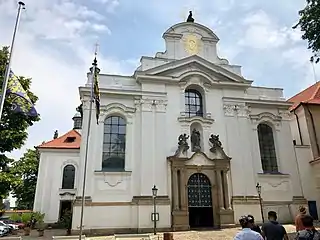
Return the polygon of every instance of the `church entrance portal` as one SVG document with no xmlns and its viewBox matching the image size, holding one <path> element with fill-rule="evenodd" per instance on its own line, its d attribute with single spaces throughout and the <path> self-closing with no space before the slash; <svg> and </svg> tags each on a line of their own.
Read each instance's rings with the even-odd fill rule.
<svg viewBox="0 0 320 240">
<path fill-rule="evenodd" d="M 196 228 L 213 227 L 213 216 L 212 197 L 211 184 L 209 178 L 205 175 L 201 173 L 196 173 L 191 175 L 188 181 L 188 186 L 187 184 L 188 192 L 188 202 L 189 218 L 189 222 L 190 228 Z"/>
</svg>

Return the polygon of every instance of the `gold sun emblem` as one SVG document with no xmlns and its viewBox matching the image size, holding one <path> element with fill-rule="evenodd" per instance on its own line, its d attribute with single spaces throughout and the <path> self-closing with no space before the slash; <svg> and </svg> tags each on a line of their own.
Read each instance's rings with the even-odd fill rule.
<svg viewBox="0 0 320 240">
<path fill-rule="evenodd" d="M 189 54 L 194 55 L 198 53 L 199 51 L 199 42 L 198 38 L 194 35 L 190 35 L 192 34 L 188 35 L 187 35 L 185 39 L 185 49 Z"/>
</svg>

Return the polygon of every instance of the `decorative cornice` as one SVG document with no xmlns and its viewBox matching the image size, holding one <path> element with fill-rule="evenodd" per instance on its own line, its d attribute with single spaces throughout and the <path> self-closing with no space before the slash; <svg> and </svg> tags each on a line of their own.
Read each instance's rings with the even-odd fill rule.
<svg viewBox="0 0 320 240">
<path fill-rule="evenodd" d="M 283 119 L 282 118 L 281 116 L 277 116 L 271 113 L 267 112 L 261 112 L 261 113 L 253 115 L 253 114 L 250 115 L 250 119 L 256 122 L 260 122 L 265 120 L 268 119 L 272 121 L 273 122 L 279 122 Z"/>
<path fill-rule="evenodd" d="M 111 103 L 107 105 L 102 105 L 100 109 L 101 113 L 100 111 L 99 123 L 103 123 L 108 116 L 115 114 L 119 114 L 126 118 L 127 124 L 133 123 L 132 122 L 132 118 L 136 110 L 136 109 L 132 107 L 128 107 L 120 103 Z"/>
<path fill-rule="evenodd" d="M 249 115 L 252 123 L 253 125 L 253 130 L 257 130 L 257 127 L 260 123 L 267 122 L 271 123 L 274 128 L 276 131 L 280 131 L 280 127 L 282 119 L 282 117 L 280 116 L 278 116 L 268 112 L 261 112 L 261 113 L 253 115 Z"/>
<path fill-rule="evenodd" d="M 279 115 L 282 119 L 283 120 L 291 120 L 291 118 L 292 118 L 294 114 L 292 113 L 288 110 L 279 110 Z"/>
<path fill-rule="evenodd" d="M 211 114 L 206 114 L 208 115 L 204 117 L 196 116 L 190 117 L 186 117 L 184 113 L 180 113 L 180 117 L 179 115 L 178 120 L 181 123 L 188 123 L 186 124 L 190 125 L 195 122 L 197 122 L 202 123 L 200 124 L 204 126 L 202 127 L 208 127 L 213 124 L 215 120 L 211 118 Z"/>
<path fill-rule="evenodd" d="M 135 99 L 134 104 L 135 102 L 135 107 L 137 111 L 142 111 L 149 112 L 153 111 L 153 109 L 157 112 L 166 112 L 167 102 L 169 102 L 165 99 L 146 98 L 141 98 L 143 99 Z"/>
<path fill-rule="evenodd" d="M 248 117 L 251 111 L 251 110 L 250 106 L 248 106 L 242 103 L 225 103 L 223 106 L 224 111 L 225 115 L 225 116 L 229 116 L 236 117 L 234 116 L 241 117 Z"/>
</svg>

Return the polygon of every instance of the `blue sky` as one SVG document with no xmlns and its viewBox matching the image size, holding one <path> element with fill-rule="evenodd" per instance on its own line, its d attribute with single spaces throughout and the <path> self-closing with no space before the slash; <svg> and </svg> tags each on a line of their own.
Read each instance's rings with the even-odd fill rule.
<svg viewBox="0 0 320 240">
<path fill-rule="evenodd" d="M 142 55 L 153 56 L 156 52 L 164 50 L 163 32 L 172 25 L 185 20 L 189 9 L 193 11 L 196 22 L 206 25 L 214 31 L 220 39 L 218 50 L 220 57 L 226 58 L 233 64 L 241 65 L 243 74 L 247 79 L 254 80 L 254 85 L 283 88 L 286 98 L 293 95 L 314 82 L 312 68 L 309 62 L 310 55 L 306 43 L 300 39 L 301 33 L 290 28 L 298 21 L 298 12 L 305 4 L 305 0 L 247 0 L 243 1 L 229 0 L 143 0 L 36 0 L 25 0 L 26 8 L 22 14 L 21 23 L 17 37 L 12 68 L 16 74 L 33 78 L 32 89 L 40 98 L 37 108 L 42 120 L 30 128 L 28 141 L 23 149 L 14 153 L 15 157 L 19 156 L 26 148 L 34 146 L 52 138 L 54 130 L 58 129 L 61 134 L 72 128 L 72 117 L 79 102 L 78 87 L 86 82 L 86 74 L 93 58 L 94 44 L 99 42 L 99 65 L 103 73 L 130 74 L 135 70 Z M 17 0 L 0 0 L 0 45 L 9 45 L 11 39 L 17 8 Z M 317 65 L 316 70 L 320 73 Z"/>
</svg>

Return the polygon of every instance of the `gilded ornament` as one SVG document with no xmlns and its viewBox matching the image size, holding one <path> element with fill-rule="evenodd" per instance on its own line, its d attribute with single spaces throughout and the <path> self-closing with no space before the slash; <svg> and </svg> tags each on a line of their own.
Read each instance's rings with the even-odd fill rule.
<svg viewBox="0 0 320 240">
<path fill-rule="evenodd" d="M 194 35 L 190 34 L 191 35 L 186 36 L 185 41 L 185 49 L 188 53 L 193 55 L 198 53 L 199 51 L 199 42 L 198 38 Z"/>
</svg>

